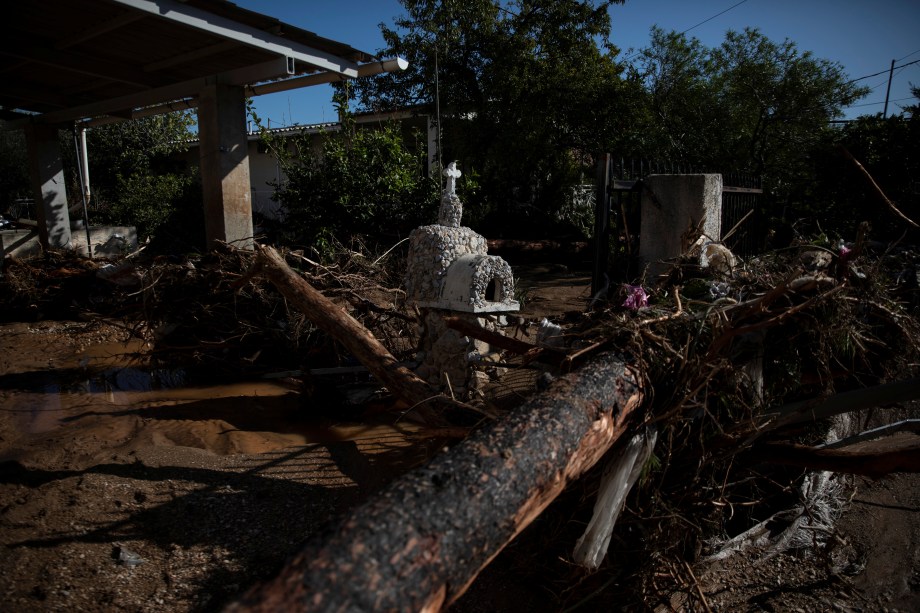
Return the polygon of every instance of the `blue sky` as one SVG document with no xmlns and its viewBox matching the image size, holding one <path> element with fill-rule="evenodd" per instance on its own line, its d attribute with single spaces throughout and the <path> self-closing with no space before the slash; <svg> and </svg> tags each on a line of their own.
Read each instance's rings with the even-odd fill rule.
<svg viewBox="0 0 920 613">
<path fill-rule="evenodd" d="M 719 46 L 727 30 L 757 27 L 768 37 L 778 42 L 788 38 L 796 43 L 800 51 L 810 51 L 817 57 L 839 62 L 851 78 L 885 72 L 860 82 L 874 89 L 868 96 L 846 111 L 845 118 L 882 111 L 888 82 L 888 70 L 893 59 L 900 65 L 920 59 L 920 0 L 628 0 L 625 4 L 611 7 L 612 29 L 611 41 L 628 57 L 630 48 L 640 48 L 648 44 L 650 26 L 657 25 L 666 30 L 686 31 L 709 47 Z M 376 53 L 384 46 L 379 27 L 381 22 L 392 26 L 395 17 L 404 14 L 398 0 L 349 0 L 343 3 L 320 0 L 234 0 L 238 6 L 272 16 L 322 36 L 343 42 L 363 51 Z M 336 116 L 331 100 L 332 90 L 327 85 L 255 97 L 256 111 L 273 126 L 334 121 Z M 908 83 L 920 86 L 920 63 L 894 70 L 888 113 L 900 113 L 900 105 L 912 103 Z"/>
</svg>

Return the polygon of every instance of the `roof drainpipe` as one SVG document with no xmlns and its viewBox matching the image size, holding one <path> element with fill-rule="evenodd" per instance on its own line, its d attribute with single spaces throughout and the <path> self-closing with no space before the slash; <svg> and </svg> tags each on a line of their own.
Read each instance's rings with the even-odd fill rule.
<svg viewBox="0 0 920 613">
<path fill-rule="evenodd" d="M 246 95 L 255 96 L 289 90 L 312 85 L 348 80 L 346 76 L 333 72 L 323 72 L 309 75 L 257 85 L 246 86 Z M 404 70 L 409 66 L 408 61 L 400 57 L 395 57 L 364 64 L 358 66 L 358 78 L 366 77 L 388 72 Z"/>
<path fill-rule="evenodd" d="M 83 209 L 83 224 L 86 235 L 88 257 L 92 260 L 93 256 L 91 238 L 88 216 L 88 208 L 87 206 L 90 195 L 88 167 L 88 159 L 86 143 L 86 127 L 81 127 L 79 131 L 80 135 L 78 139 L 76 123 L 73 128 L 73 136 L 79 176 L 80 180 Z"/>
<path fill-rule="evenodd" d="M 85 126 L 82 126 L 80 130 L 81 146 L 82 156 L 83 187 L 85 198 L 85 202 L 88 204 L 91 200 L 91 194 L 89 168 L 87 141 L 87 130 Z"/>
</svg>

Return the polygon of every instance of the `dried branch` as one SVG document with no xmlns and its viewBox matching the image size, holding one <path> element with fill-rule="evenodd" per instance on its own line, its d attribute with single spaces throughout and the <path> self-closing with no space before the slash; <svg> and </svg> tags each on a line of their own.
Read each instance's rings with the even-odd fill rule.
<svg viewBox="0 0 920 613">
<path fill-rule="evenodd" d="M 901 472 L 920 473 L 920 443 L 916 440 L 903 441 L 897 440 L 886 440 L 883 445 L 876 445 L 873 449 L 859 450 L 817 448 L 801 445 L 777 443 L 768 443 L 754 447 L 746 456 L 749 461 L 759 461 L 803 467 L 812 470 L 825 470 L 867 476 L 876 478 L 892 473 Z"/>
<path fill-rule="evenodd" d="M 346 312 L 326 298 L 289 267 L 279 253 L 271 247 L 256 245 L 257 256 L 262 266 L 262 272 L 289 301 L 312 321 L 338 341 L 351 352 L 395 395 L 413 406 L 428 404 L 436 406 L 445 406 L 473 408 L 441 395 L 405 366 L 400 364 L 369 331 Z"/>
<path fill-rule="evenodd" d="M 868 171 L 843 145 L 839 145 L 839 149 L 845 157 L 852 161 L 857 168 L 870 184 L 875 191 L 891 210 L 894 214 L 915 228 L 920 228 L 920 226 L 901 212 L 887 196 Z"/>
<path fill-rule="evenodd" d="M 756 433 L 752 434 L 746 442 L 750 443 L 767 433 L 791 425 L 828 418 L 836 415 L 920 398 L 920 377 L 839 394 L 831 398 L 795 402 L 765 413 L 761 417 Z"/>
</svg>

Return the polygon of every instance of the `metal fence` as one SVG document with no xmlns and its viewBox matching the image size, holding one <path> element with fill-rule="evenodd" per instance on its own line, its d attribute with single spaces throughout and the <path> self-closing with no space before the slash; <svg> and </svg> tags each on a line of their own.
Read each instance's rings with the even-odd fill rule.
<svg viewBox="0 0 920 613">
<path fill-rule="evenodd" d="M 18 219 L 22 218 L 31 219 L 36 219 L 36 213 L 34 200 L 31 198 L 17 198 L 10 203 L 5 213 L 13 219 Z"/>
<path fill-rule="evenodd" d="M 749 255 L 762 249 L 763 238 L 757 231 L 763 227 L 759 198 L 763 194 L 760 179 L 743 173 L 714 171 L 679 162 L 616 158 L 608 154 L 600 157 L 597 170 L 595 205 L 595 247 L 592 292 L 597 293 L 605 284 L 604 276 L 613 271 L 617 280 L 630 280 L 639 274 L 638 265 L 639 242 L 641 238 L 641 216 L 642 180 L 652 174 L 684 174 L 717 173 L 723 175 L 722 219 L 721 224 L 724 243 L 737 255 Z"/>
<path fill-rule="evenodd" d="M 735 253 L 743 256 L 758 253 L 763 249 L 765 243 L 763 210 L 761 204 L 763 191 L 760 178 L 742 173 L 723 173 L 722 214 L 721 224 L 724 244 Z"/>
</svg>

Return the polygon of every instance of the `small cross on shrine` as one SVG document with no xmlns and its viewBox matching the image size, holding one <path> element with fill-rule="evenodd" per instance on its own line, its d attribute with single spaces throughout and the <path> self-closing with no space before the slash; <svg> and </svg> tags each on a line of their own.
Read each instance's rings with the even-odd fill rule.
<svg viewBox="0 0 920 613">
<path fill-rule="evenodd" d="M 456 180 L 462 175 L 461 171 L 457 168 L 456 161 L 449 164 L 443 171 L 444 176 L 447 177 L 446 193 L 451 194 L 456 194 Z"/>
</svg>

